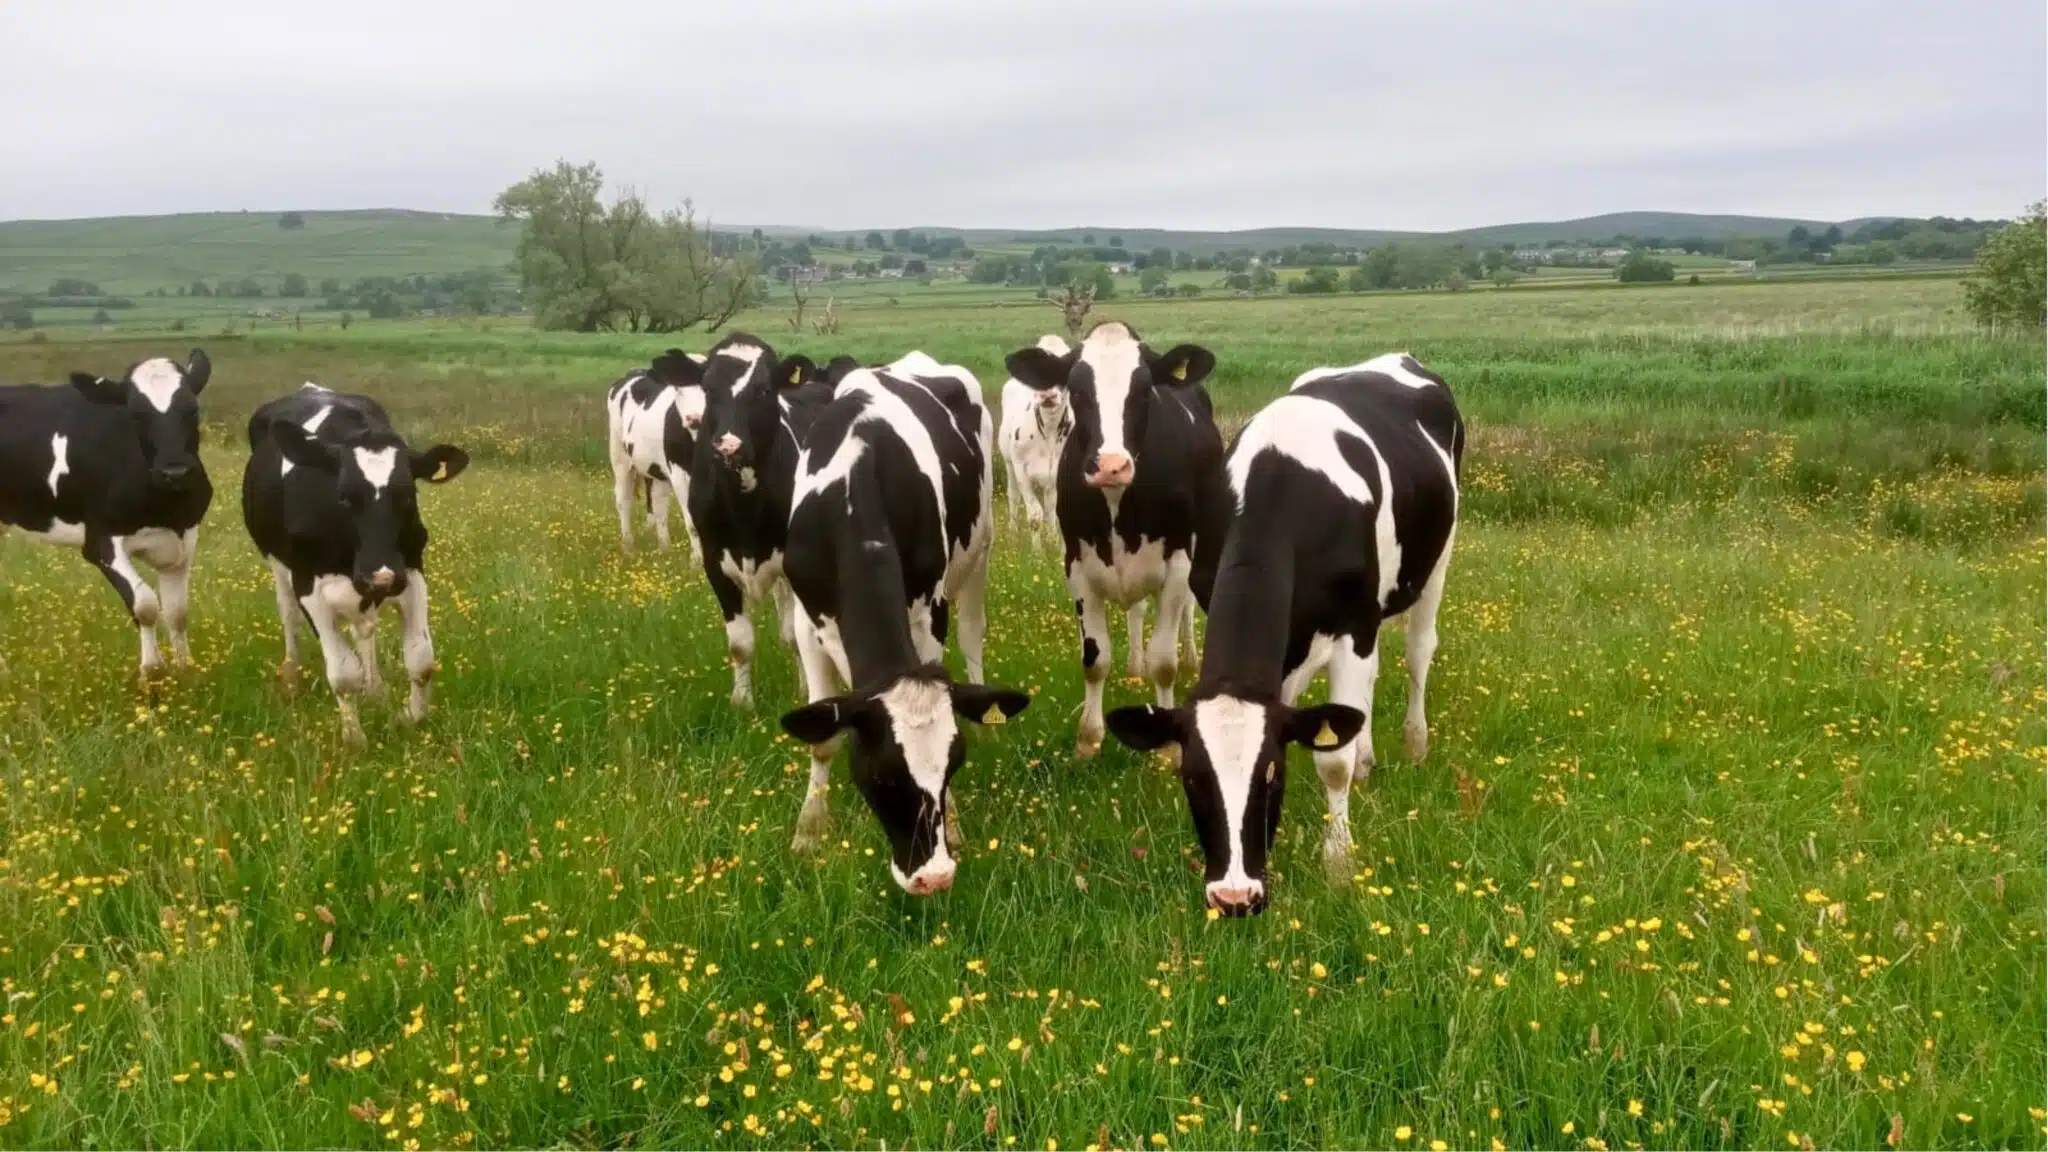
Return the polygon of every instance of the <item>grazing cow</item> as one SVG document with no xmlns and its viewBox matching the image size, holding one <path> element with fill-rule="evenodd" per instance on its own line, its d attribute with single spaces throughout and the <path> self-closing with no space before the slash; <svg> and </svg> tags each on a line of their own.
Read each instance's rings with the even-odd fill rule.
<svg viewBox="0 0 2048 1152">
<path fill-rule="evenodd" d="M 772 594 L 777 603 L 780 629 L 785 643 L 794 644 L 791 594 L 782 573 L 793 486 L 803 434 L 831 394 L 811 359 L 798 355 L 779 360 L 771 347 L 753 335 L 735 332 L 714 345 L 701 365 L 687 359 L 669 364 L 677 384 L 701 386 L 706 397 L 692 472 L 688 507 L 694 532 L 701 541 L 704 570 L 723 614 L 734 680 L 731 698 L 734 707 L 752 708 L 752 662 L 755 646 L 751 607 Z M 835 361 L 835 370 L 849 366 L 851 361 Z"/>
<path fill-rule="evenodd" d="M 1208 903 L 1233 916 L 1258 911 L 1266 901 L 1268 852 L 1278 830 L 1288 743 L 1312 749 L 1331 812 L 1323 850 L 1335 879 L 1349 874 L 1348 789 L 1374 766 L 1370 721 L 1380 657 L 1376 641 L 1382 622 L 1406 615 L 1406 651 L 1410 688 L 1404 731 L 1409 758 L 1420 761 L 1429 743 L 1423 693 L 1437 640 L 1435 624 L 1455 534 L 1465 429 L 1446 383 L 1407 354 L 1392 354 L 1349 368 L 1320 368 L 1305 374 L 1243 429 L 1228 456 L 1228 484 L 1236 506 L 1215 579 L 1199 679 L 1185 708 L 1120 708 L 1107 719 L 1118 740 L 1143 751 L 1171 744 L 1183 749 L 1181 776 L 1206 860 Z M 1292 706 L 1312 676 L 1328 667 L 1331 704 L 1301 709 Z"/>
<path fill-rule="evenodd" d="M 1086 698 L 1077 736 L 1077 756 L 1086 760 L 1098 751 L 1105 730 L 1101 699 L 1111 657 L 1106 605 L 1126 608 L 1135 673 L 1146 600 L 1156 599 L 1157 614 L 1146 660 L 1159 706 L 1171 707 L 1178 668 L 1178 634 L 1191 631 L 1194 603 L 1207 603 L 1209 582 L 1230 516 L 1222 469 L 1223 447 L 1207 393 L 1198 386 L 1214 367 L 1214 356 L 1196 345 L 1181 345 L 1160 356 L 1122 322 L 1103 322 L 1091 330 L 1079 347 L 1062 356 L 1042 347 L 1022 349 L 1006 358 L 1010 376 L 1041 393 L 1063 388 L 1069 393 L 1073 425 L 1061 455 L 1057 483 L 1057 515 L 1065 546 L 1066 577 L 1080 620 Z"/>
<path fill-rule="evenodd" d="M 288 684 L 296 683 L 299 654 L 298 618 L 311 622 L 321 645 L 326 674 L 341 712 L 343 742 L 359 747 L 364 741 L 355 696 L 384 692 L 374 649 L 379 607 L 389 600 L 401 614 L 403 657 L 411 688 L 404 719 L 417 723 L 428 716 L 430 682 L 436 668 L 429 627 L 424 555 L 429 536 L 417 506 L 417 482 L 446 483 L 467 468 L 468 454 L 448 444 L 416 452 L 395 431 L 385 409 L 367 396 L 339 393 L 311 383 L 263 405 L 251 416 L 248 431 L 251 453 L 242 478 L 246 530 L 272 569 L 286 649 L 279 676 Z"/>
<path fill-rule="evenodd" d="M 139 361 L 119 380 L 74 372 L 68 386 L 0 386 L 0 534 L 9 525 L 40 541 L 77 548 L 111 582 L 138 629 L 141 676 L 146 680 L 162 668 L 156 633 L 159 620 L 166 626 L 177 661 L 192 664 L 187 634 L 190 571 L 196 550 L 197 528 L 209 507 L 213 489 L 198 454 L 199 398 L 211 374 L 205 352 L 194 348 L 183 366 L 165 357 Z M 161 595 L 144 580 L 133 562 L 139 559 L 156 569 Z"/>
<path fill-rule="evenodd" d="M 670 349 L 647 369 L 634 372 L 610 385 L 607 398 L 609 454 L 614 478 L 614 492 L 623 550 L 632 550 L 631 508 L 638 490 L 644 489 L 648 521 L 664 551 L 671 546 L 669 511 L 671 494 L 677 495 L 677 514 L 683 519 L 693 558 L 699 557 L 702 549 L 687 514 L 690 474 L 694 457 L 695 431 L 705 408 L 701 383 L 677 383 L 676 362 L 688 359 L 700 369 L 687 375 L 700 378 L 704 357 Z"/>
<path fill-rule="evenodd" d="M 982 687 L 985 583 L 992 539 L 990 425 L 977 382 L 969 372 L 913 352 L 889 367 L 851 370 L 838 381 L 835 398 L 811 423 L 795 478 L 784 572 L 798 602 L 795 629 L 810 702 L 782 719 L 788 733 L 813 745 L 810 785 L 792 846 L 797 852 L 814 849 L 826 819 L 831 760 L 841 732 L 850 731 L 852 777 L 890 839 L 892 877 L 906 892 L 922 896 L 951 886 L 958 835 L 949 783 L 965 756 L 955 714 L 978 723 L 1000 723 L 1029 705 L 1024 692 Z M 952 682 L 942 663 L 948 604 L 958 603 L 967 684 Z"/>
<path fill-rule="evenodd" d="M 1012 513 L 1023 512 L 1033 526 L 1056 519 L 1056 484 L 1059 461 L 1073 421 L 1065 385 L 1039 391 L 1011 377 L 1003 383 L 998 441 L 1005 465 L 1008 506 Z M 1040 338 L 1036 346 L 1055 356 L 1065 356 L 1070 350 L 1067 343 L 1055 334 Z"/>
</svg>

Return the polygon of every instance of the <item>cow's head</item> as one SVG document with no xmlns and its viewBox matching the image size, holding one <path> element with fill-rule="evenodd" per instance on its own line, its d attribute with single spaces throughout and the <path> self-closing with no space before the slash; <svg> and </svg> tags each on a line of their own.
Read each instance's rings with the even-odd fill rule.
<svg viewBox="0 0 2048 1152">
<path fill-rule="evenodd" d="M 680 418 L 685 427 L 694 431 L 701 424 L 705 408 L 705 402 L 702 381 L 703 358 L 693 356 L 678 349 L 671 348 L 655 359 L 648 374 L 663 384 L 675 387 L 679 390 L 677 405 Z"/>
<path fill-rule="evenodd" d="M 403 537 L 415 529 L 424 536 L 417 505 L 417 482 L 444 483 L 460 474 L 470 462 L 465 451 L 442 443 L 424 451 L 411 450 L 401 438 L 385 433 L 367 433 L 339 443 L 324 442 L 295 423 L 283 422 L 273 425 L 273 435 L 285 459 L 295 466 L 333 476 L 336 496 L 353 537 L 355 558 L 350 577 L 359 594 L 376 601 L 401 593 L 408 582 L 402 547 Z"/>
<path fill-rule="evenodd" d="M 1277 834 L 1286 776 L 1286 745 L 1328 751 L 1351 741 L 1365 724 L 1363 712 L 1335 703 L 1300 709 L 1217 694 L 1171 710 L 1149 705 L 1116 709 L 1106 717 L 1109 730 L 1122 743 L 1144 752 L 1174 743 L 1181 748 L 1181 778 L 1205 860 L 1206 902 L 1226 915 L 1241 916 L 1262 911 L 1266 898 L 1269 849 Z"/>
<path fill-rule="evenodd" d="M 860 692 L 819 700 L 785 714 L 780 721 L 790 736 L 815 746 L 830 743 L 843 732 L 850 733 L 849 761 L 855 783 L 891 841 L 891 875 L 906 892 L 922 896 L 950 887 L 956 867 L 944 839 L 944 818 L 950 799 L 948 784 L 965 759 L 958 718 L 981 724 L 1000 723 L 1024 711 L 1031 700 L 1022 691 L 951 682 L 942 668 L 932 666 L 904 675 L 879 692 Z"/>
<path fill-rule="evenodd" d="M 756 470 L 779 431 L 781 419 L 780 393 L 799 388 L 816 377 L 818 371 L 812 361 L 800 355 L 778 360 L 772 348 L 754 336 L 736 333 L 714 345 L 699 372 L 705 395 L 704 415 L 699 428 L 701 442 L 710 448 L 709 456 L 737 475 L 743 491 L 751 491 L 757 482 Z"/>
<path fill-rule="evenodd" d="M 1070 397 L 1065 382 L 1054 387 L 1035 389 L 1037 422 L 1041 432 L 1055 433 L 1067 417 L 1070 406 Z M 1066 357 L 1071 351 L 1070 346 L 1060 336 L 1049 334 L 1040 338 L 1036 347 L 1055 357 Z"/>
<path fill-rule="evenodd" d="M 153 358 L 133 364 L 122 379 L 113 380 L 82 373 L 71 374 L 72 387 L 96 404 L 123 407 L 130 417 L 152 484 L 172 491 L 187 487 L 205 475 L 199 458 L 199 411 L 197 398 L 210 378 L 210 362 L 203 351 L 194 348 L 183 366 L 168 358 Z"/>
<path fill-rule="evenodd" d="M 1194 387 L 1214 369 L 1214 355 L 1197 345 L 1180 345 L 1162 356 L 1151 352 L 1127 325 L 1112 321 L 1096 325 L 1078 348 L 1059 356 L 1044 346 L 1019 350 L 1005 359 L 1010 376 L 1042 393 L 1064 387 L 1069 394 L 1074 424 L 1066 452 L 1078 456 L 1086 483 L 1098 488 L 1117 490 L 1133 483 L 1143 462 L 1136 457 L 1145 435 L 1154 389 Z"/>
</svg>

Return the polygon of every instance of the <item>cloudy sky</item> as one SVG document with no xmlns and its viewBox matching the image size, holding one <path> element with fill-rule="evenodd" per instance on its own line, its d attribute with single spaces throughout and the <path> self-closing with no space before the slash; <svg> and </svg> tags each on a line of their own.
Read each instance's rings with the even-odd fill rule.
<svg viewBox="0 0 2048 1152">
<path fill-rule="evenodd" d="M 664 204 L 690 197 L 723 224 L 1239 227 L 1285 224 L 1434 230 L 1642 208 L 1840 219 L 1877 214 L 2011 216 L 2048 187 L 2048 34 L 2041 0 L 1689 0 L 1325 0 L 1092 0 L 787 0 L 783 2 L 350 0 L 345 3 L 109 0 L 25 7 L 0 38 L 0 219 L 205 210 L 382 207 L 485 212 L 498 189 L 557 159 L 590 160 Z"/>
</svg>

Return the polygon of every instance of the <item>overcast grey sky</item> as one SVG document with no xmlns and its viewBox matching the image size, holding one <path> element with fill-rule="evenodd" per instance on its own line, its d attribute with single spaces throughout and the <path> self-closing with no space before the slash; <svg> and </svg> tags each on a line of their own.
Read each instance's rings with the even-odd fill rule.
<svg viewBox="0 0 2048 1152">
<path fill-rule="evenodd" d="M 1207 2 L 1172 0 L 705 3 L 349 0 L 342 3 L 111 0 L 19 7 L 0 36 L 0 219 L 204 210 L 383 207 L 485 212 L 498 189 L 557 159 L 589 160 L 663 204 L 691 197 L 720 222 L 840 228 L 901 225 L 1238 227 L 1308 225 L 1435 230 L 1643 208 L 1841 219 L 1874 214 L 2012 216 L 2048 186 L 2048 31 L 2042 0 L 1693 0 Z"/>
</svg>

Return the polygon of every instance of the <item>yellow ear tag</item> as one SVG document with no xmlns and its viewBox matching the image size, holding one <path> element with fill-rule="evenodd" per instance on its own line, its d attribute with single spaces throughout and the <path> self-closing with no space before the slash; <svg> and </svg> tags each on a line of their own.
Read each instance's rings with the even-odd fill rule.
<svg viewBox="0 0 2048 1152">
<path fill-rule="evenodd" d="M 992 704 L 982 718 L 982 723 L 986 725 L 997 725 L 1005 722 L 1006 718 L 999 706 Z"/>
<path fill-rule="evenodd" d="M 437 481 L 442 479 L 447 470 L 447 464 L 445 460 L 437 461 L 436 468 L 433 474 L 429 477 L 430 481 Z"/>
<path fill-rule="evenodd" d="M 1188 373 L 1188 366 L 1185 361 L 1176 365 L 1173 369 L 1171 374 L 1177 381 L 1186 381 Z"/>
<path fill-rule="evenodd" d="M 1266 783 L 1271 784 L 1275 777 L 1278 764 L 1277 760 L 1269 763 L 1266 772 Z"/>
<path fill-rule="evenodd" d="M 800 366 L 792 370 L 789 380 L 790 385 L 797 385 L 801 383 L 803 372 Z"/>
<path fill-rule="evenodd" d="M 1341 743 L 1328 722 L 1325 721 L 1313 740 L 1314 747 L 1327 749 L 1336 747 Z"/>
</svg>

